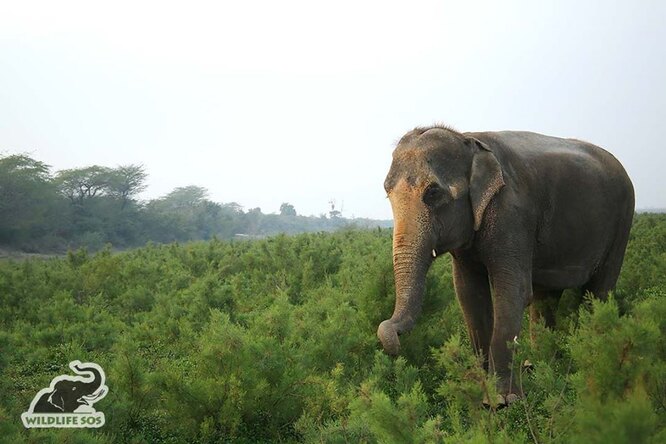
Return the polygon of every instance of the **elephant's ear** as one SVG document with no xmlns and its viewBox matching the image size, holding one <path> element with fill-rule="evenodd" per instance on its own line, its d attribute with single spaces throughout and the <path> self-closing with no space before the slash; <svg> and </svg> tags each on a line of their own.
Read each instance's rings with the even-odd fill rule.
<svg viewBox="0 0 666 444">
<path fill-rule="evenodd" d="M 479 149 L 474 156 L 472 164 L 470 182 L 470 196 L 474 218 L 474 230 L 479 231 L 484 213 L 491 200 L 498 191 L 505 185 L 500 164 L 495 156 L 486 144 L 474 138 L 468 138 L 469 143 L 476 145 Z"/>
<path fill-rule="evenodd" d="M 65 402 L 63 396 L 56 391 L 54 392 L 53 392 L 49 398 L 49 402 L 54 406 L 64 412 L 65 408 Z"/>
</svg>

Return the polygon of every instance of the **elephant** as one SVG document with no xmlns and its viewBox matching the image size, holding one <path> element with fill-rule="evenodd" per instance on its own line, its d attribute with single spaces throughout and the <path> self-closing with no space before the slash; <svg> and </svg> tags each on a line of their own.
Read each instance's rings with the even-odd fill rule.
<svg viewBox="0 0 666 444">
<path fill-rule="evenodd" d="M 400 352 L 399 336 L 412 329 L 421 311 L 427 270 L 436 258 L 447 252 L 451 255 L 454 288 L 474 350 L 483 356 L 484 369 L 496 377 L 500 407 L 525 396 L 510 367 L 513 358 L 509 343 L 519 337 L 524 311 L 529 307 L 531 323 L 543 318 L 547 327 L 553 327 L 554 317 L 548 301 L 558 300 L 564 289 L 579 288 L 603 300 L 615 286 L 622 263 L 634 214 L 634 192 L 632 183 L 620 162 L 604 149 L 581 140 L 558 138 L 530 132 L 513 131 L 461 133 L 449 127 L 436 125 L 414 129 L 403 136 L 396 146 L 384 185 L 394 218 L 393 245 L 393 263 L 396 297 L 393 315 L 379 325 L 377 334 L 385 351 L 393 356 Z"/>
<path fill-rule="evenodd" d="M 83 364 L 79 361 L 74 361 L 69 366 L 78 374 L 91 373 L 91 380 L 85 380 L 80 376 L 73 377 L 64 375 L 56 377 L 51 383 L 49 388 L 41 391 L 32 409 L 32 413 L 72 413 L 81 406 L 88 406 L 106 396 L 105 376 L 97 364 L 89 363 Z"/>
</svg>

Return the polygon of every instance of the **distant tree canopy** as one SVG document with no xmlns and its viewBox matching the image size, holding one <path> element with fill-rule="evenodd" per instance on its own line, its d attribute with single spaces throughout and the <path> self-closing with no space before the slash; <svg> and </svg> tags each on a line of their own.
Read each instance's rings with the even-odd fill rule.
<svg viewBox="0 0 666 444">
<path fill-rule="evenodd" d="M 122 165 L 110 171 L 107 180 L 107 189 L 109 194 L 122 202 L 122 209 L 126 206 L 128 202 L 138 194 L 146 189 L 146 184 L 147 174 L 142 165 Z"/>
<path fill-rule="evenodd" d="M 82 204 L 85 199 L 89 199 L 104 193 L 109 179 L 110 169 L 94 165 L 94 166 L 84 168 L 63 170 L 57 173 L 55 180 L 56 185 L 62 194 L 74 203 Z"/>
<path fill-rule="evenodd" d="M 179 210 L 195 208 L 207 200 L 208 192 L 205 188 L 197 186 L 187 186 L 185 187 L 178 187 L 159 200 L 164 204 L 173 209 Z"/>
<path fill-rule="evenodd" d="M 237 234 L 260 236 L 281 233 L 291 234 L 309 231 L 331 231 L 348 225 L 352 222 L 341 218 L 298 217 L 292 204 L 282 203 L 279 214 L 263 214 L 259 207 L 245 211 L 236 201 L 222 204 L 211 201 L 205 188 L 193 185 L 179 187 L 159 198 L 144 202 L 138 200 L 138 194 L 146 189 L 147 174 L 143 166 L 129 164 L 111 168 L 97 165 L 58 171 L 53 175 L 49 165 L 22 154 L 0 157 L 0 245 L 31 252 L 51 252 L 86 246 L 92 250 L 101 249 L 107 242 L 119 248 L 143 245 L 148 241 L 167 242 L 209 239 L 213 237 L 230 238 Z M 356 219 L 353 224 L 370 227 L 391 225 L 387 222 Z"/>
<path fill-rule="evenodd" d="M 49 218 L 57 202 L 57 192 L 51 180 L 48 165 L 24 155 L 11 155 L 0 159 L 0 244 L 5 244 L 14 240 L 22 242 L 34 236 L 40 236 L 43 227 L 49 223 Z"/>
<path fill-rule="evenodd" d="M 281 204 L 280 209 L 280 215 L 285 216 L 294 216 L 298 215 L 293 205 L 285 202 Z"/>
</svg>

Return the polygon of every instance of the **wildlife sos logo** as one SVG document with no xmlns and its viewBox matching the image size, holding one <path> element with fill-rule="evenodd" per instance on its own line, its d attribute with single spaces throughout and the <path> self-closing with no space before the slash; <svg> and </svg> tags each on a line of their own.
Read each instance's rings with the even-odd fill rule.
<svg viewBox="0 0 666 444">
<path fill-rule="evenodd" d="M 69 367 L 79 376 L 61 375 L 54 378 L 48 387 L 39 391 L 33 399 L 28 410 L 21 415 L 23 423 L 26 428 L 97 428 L 103 426 L 105 422 L 104 412 L 97 412 L 92 405 L 105 397 L 108 392 L 108 388 L 105 384 L 105 373 L 99 365 L 91 362 L 85 363 L 76 360 L 69 363 Z"/>
</svg>

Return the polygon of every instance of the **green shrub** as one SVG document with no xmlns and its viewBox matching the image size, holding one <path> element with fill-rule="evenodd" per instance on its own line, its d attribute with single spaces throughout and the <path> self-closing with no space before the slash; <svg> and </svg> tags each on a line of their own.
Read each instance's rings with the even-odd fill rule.
<svg viewBox="0 0 666 444">
<path fill-rule="evenodd" d="M 472 352 L 452 286 L 449 257 L 438 259 L 428 275 L 423 316 L 411 333 L 402 337 L 403 356 L 393 359 L 382 352 L 375 334 L 378 323 L 392 314 L 394 299 L 390 234 L 385 231 L 352 231 L 284 236 L 248 242 L 211 241 L 179 245 L 151 245 L 124 253 L 75 251 L 60 259 L 0 261 L 0 442 L 368 442 L 495 442 L 664 442 L 666 435 L 666 241 L 666 216 L 637 216 L 617 292 L 606 302 L 584 299 L 580 292 L 568 291 L 559 303 L 555 331 L 537 325 L 535 344 L 526 338 L 516 341 L 514 369 L 527 397 L 506 409 L 490 410 L 481 405 L 482 398 L 494 399 L 494 381 L 480 367 L 479 358 Z M 97 362 L 106 370 L 109 394 L 95 406 L 106 414 L 107 424 L 99 430 L 25 430 L 19 421 L 34 395 L 57 375 L 68 373 L 67 363 L 75 359 Z M 532 372 L 523 371 L 520 364 L 527 358 L 535 365 Z"/>
</svg>

